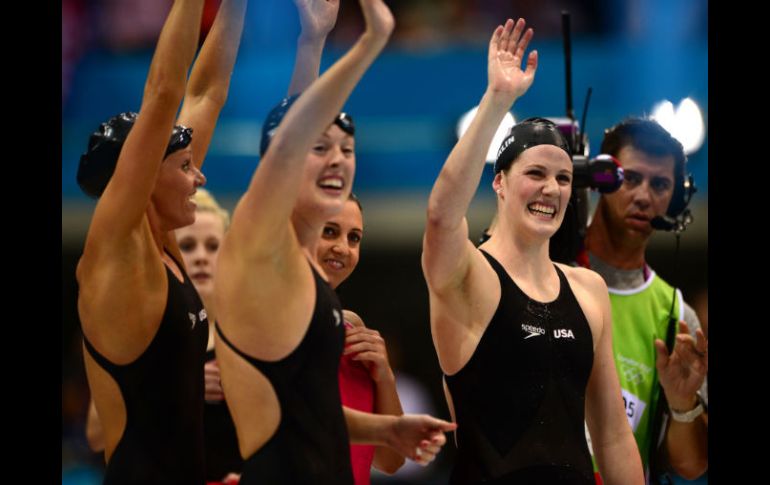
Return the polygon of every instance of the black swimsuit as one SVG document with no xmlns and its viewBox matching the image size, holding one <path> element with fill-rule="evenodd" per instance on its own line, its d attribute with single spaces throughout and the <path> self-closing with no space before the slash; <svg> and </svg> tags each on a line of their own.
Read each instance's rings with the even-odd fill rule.
<svg viewBox="0 0 770 485">
<path fill-rule="evenodd" d="M 283 359 L 273 362 L 263 361 L 244 354 L 228 340 L 217 325 L 218 338 L 268 378 L 278 398 L 281 414 L 281 421 L 274 435 L 258 450 L 245 460 L 240 485 L 266 484 L 353 484 L 353 478 L 350 457 L 349 439 L 341 404 L 337 374 L 345 336 L 341 306 L 335 293 L 311 265 L 316 285 L 316 302 L 312 318 L 305 335 L 296 349 Z"/>
<path fill-rule="evenodd" d="M 208 321 L 199 296 L 181 264 L 177 262 L 185 281 L 181 283 L 167 266 L 168 293 L 165 311 L 156 334 L 147 348 L 137 359 L 126 365 L 115 365 L 98 352 L 84 336 L 85 348 L 97 364 L 110 374 L 117 384 L 125 404 L 126 418 L 125 430 L 106 467 L 104 484 L 204 484 L 203 420 L 204 384 L 203 367 L 208 336 Z"/>
<path fill-rule="evenodd" d="M 562 271 L 555 266 L 560 282 L 560 292 L 555 301 L 544 304 L 531 299 L 519 289 L 499 262 L 482 250 L 499 279 L 501 287 L 500 302 L 473 355 L 463 369 L 445 378 L 453 400 L 457 423 L 458 452 L 450 483 L 455 484 L 481 483 L 518 484 L 540 483 L 555 484 L 594 484 L 594 478 L 584 430 L 584 408 L 585 390 L 593 364 L 593 345 L 590 327 Z"/>
<path fill-rule="evenodd" d="M 236 430 L 226 402 L 226 400 L 210 402 L 206 401 L 204 407 L 204 434 L 205 456 L 205 476 L 207 482 L 219 482 L 229 473 L 240 473 L 243 464 L 238 445 Z M 216 359 L 214 350 L 206 351 L 206 363 Z"/>
</svg>

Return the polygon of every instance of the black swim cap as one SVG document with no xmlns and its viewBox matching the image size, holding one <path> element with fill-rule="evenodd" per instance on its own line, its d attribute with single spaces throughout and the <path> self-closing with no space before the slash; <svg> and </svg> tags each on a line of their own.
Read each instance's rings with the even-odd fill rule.
<svg viewBox="0 0 770 485">
<path fill-rule="evenodd" d="M 262 127 L 260 147 L 260 156 L 263 156 L 267 150 L 276 130 L 290 108 L 299 97 L 301 93 L 282 99 L 268 114 Z M 342 111 L 332 122 L 341 128 L 344 132 L 352 136 L 355 136 L 355 128 L 352 117 Z"/>
<path fill-rule="evenodd" d="M 137 118 L 137 112 L 124 112 L 113 117 L 101 124 L 98 130 L 90 135 L 87 153 L 81 154 L 77 175 L 77 181 L 83 192 L 92 197 L 97 198 L 101 196 L 115 169 L 120 152 L 127 137 Z M 164 158 L 178 150 L 186 148 L 191 142 L 192 128 L 176 125 L 173 130 Z"/>
<path fill-rule="evenodd" d="M 507 169 L 519 155 L 527 149 L 539 145 L 553 145 L 564 150 L 571 159 L 571 154 L 567 140 L 563 136 L 555 123 L 544 118 L 533 117 L 516 124 L 511 129 L 510 133 L 501 144 L 494 167 L 495 174 Z"/>
</svg>

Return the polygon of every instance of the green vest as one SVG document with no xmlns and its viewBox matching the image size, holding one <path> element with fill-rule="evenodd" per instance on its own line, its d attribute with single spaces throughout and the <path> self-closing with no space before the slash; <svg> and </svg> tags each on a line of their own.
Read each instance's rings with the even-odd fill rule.
<svg viewBox="0 0 770 485">
<path fill-rule="evenodd" d="M 650 440 L 658 438 L 658 433 L 651 428 L 654 411 L 659 399 L 660 388 L 655 367 L 656 355 L 654 342 L 657 337 L 665 342 L 674 289 L 652 271 L 646 282 L 639 288 L 628 290 L 609 288 L 612 314 L 612 327 L 613 353 L 622 393 L 627 417 L 637 443 L 644 468 L 647 468 Z M 677 290 L 673 313 L 679 322 L 683 317 L 683 305 L 681 292 Z"/>
</svg>

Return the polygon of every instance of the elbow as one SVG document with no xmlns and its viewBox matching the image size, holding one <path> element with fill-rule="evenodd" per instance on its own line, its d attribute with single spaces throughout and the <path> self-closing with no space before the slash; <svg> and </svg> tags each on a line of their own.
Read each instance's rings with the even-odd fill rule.
<svg viewBox="0 0 770 485">
<path fill-rule="evenodd" d="M 227 101 L 229 89 L 226 87 L 210 87 L 207 89 L 196 89 L 189 84 L 188 84 L 185 96 L 185 102 L 190 101 L 195 104 L 205 104 L 215 109 L 217 112 L 221 110 Z"/>
<path fill-rule="evenodd" d="M 157 73 L 153 74 L 151 73 L 148 77 L 144 90 L 143 97 L 143 104 L 150 102 L 161 105 L 170 106 L 175 110 L 179 107 L 185 92 L 185 83 L 184 79 L 171 79 L 173 77 Z"/>
<path fill-rule="evenodd" d="M 436 229 L 444 229 L 448 227 L 446 213 L 441 207 L 441 204 L 431 199 L 429 201 L 427 211 L 427 228 Z"/>
</svg>

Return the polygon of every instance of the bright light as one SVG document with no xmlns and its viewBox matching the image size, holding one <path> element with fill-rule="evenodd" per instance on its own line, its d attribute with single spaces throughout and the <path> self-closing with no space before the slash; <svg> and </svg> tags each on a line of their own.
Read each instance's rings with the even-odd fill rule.
<svg viewBox="0 0 770 485">
<path fill-rule="evenodd" d="M 692 99 L 688 97 L 682 100 L 675 110 L 671 101 L 665 100 L 657 104 L 653 109 L 652 117 L 683 145 L 685 153 L 688 155 L 698 150 L 702 145 L 705 138 L 705 127 L 701 111 L 697 105 Z"/>
<path fill-rule="evenodd" d="M 505 115 L 500 125 L 491 142 L 486 158 L 486 163 L 495 163 L 497 156 L 497 152 L 504 139 L 509 132 L 511 127 L 515 125 L 515 120 L 512 114 L 508 111 Z M 458 139 L 463 135 L 470 125 L 478 110 L 478 105 L 464 114 L 460 119 L 457 125 L 457 133 Z"/>
</svg>

